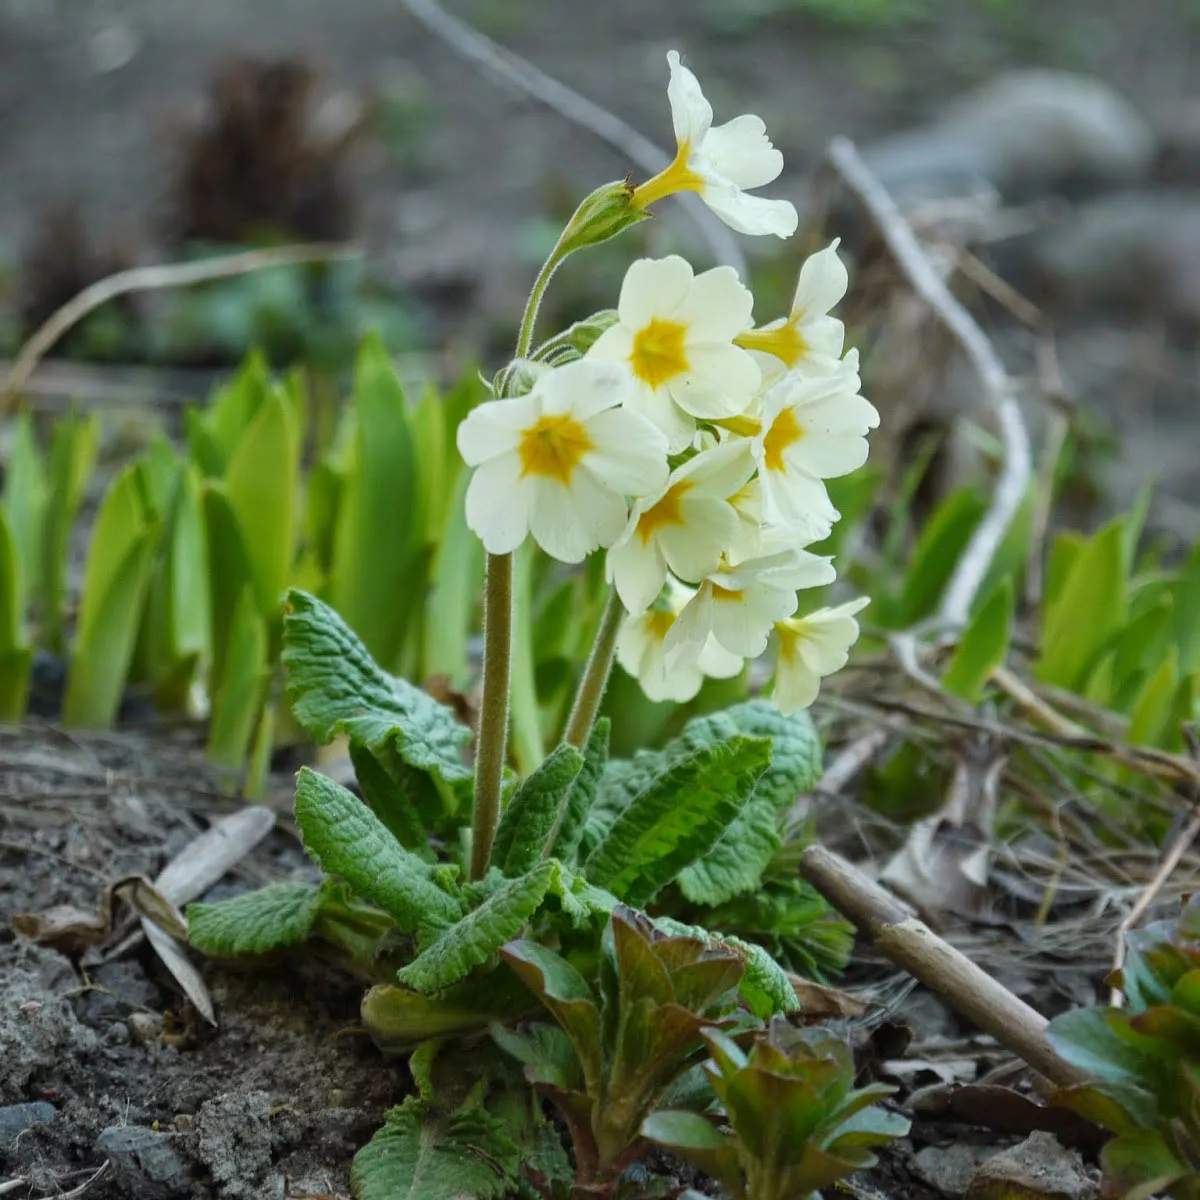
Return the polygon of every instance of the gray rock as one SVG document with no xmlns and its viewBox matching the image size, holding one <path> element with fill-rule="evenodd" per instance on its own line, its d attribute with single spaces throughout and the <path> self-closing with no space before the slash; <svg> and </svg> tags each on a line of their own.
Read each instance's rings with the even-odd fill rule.
<svg viewBox="0 0 1200 1200">
<path fill-rule="evenodd" d="M 201 1105 L 194 1122 L 197 1155 L 212 1176 L 217 1195 L 223 1200 L 260 1200 L 272 1163 L 270 1119 L 270 1099 L 266 1092 L 230 1093 L 217 1096 Z"/>
<path fill-rule="evenodd" d="M 1096 1178 L 1084 1165 L 1078 1153 L 1064 1149 L 1051 1133 L 1035 1132 L 1021 1144 L 991 1157 L 979 1168 L 966 1194 L 967 1200 L 1007 1200 L 1014 1195 L 1040 1200 L 1095 1200 L 1099 1190 Z"/>
<path fill-rule="evenodd" d="M 137 1200 L 173 1200 L 189 1196 L 193 1175 L 178 1149 L 179 1138 L 174 1134 L 156 1131 L 142 1126 L 108 1127 L 97 1136 L 95 1147 L 97 1152 L 107 1157 L 112 1164 L 115 1177 L 124 1189 L 125 1194 Z"/>
<path fill-rule="evenodd" d="M 1144 178 L 1153 166 L 1157 139 L 1147 123 L 1120 94 L 1100 80 L 1057 70 L 1023 69 L 1006 72 L 950 104 L 937 120 L 866 147 L 864 154 L 870 166 L 901 201 L 971 194 L 990 186 L 1006 196 L 1025 196 L 1067 185 L 1111 185 Z"/>
<path fill-rule="evenodd" d="M 1039 299 L 1052 307 L 1072 309 L 1107 307 L 1145 312 L 1179 324 L 1200 325 L 1200 192 L 1126 192 L 1086 203 L 1034 240 L 1030 251 L 1042 294 Z"/>
<path fill-rule="evenodd" d="M 31 1102 L 0 1107 L 0 1145 L 7 1143 L 37 1124 L 49 1125 L 53 1122 L 56 1112 L 53 1106 L 46 1102 Z"/>
</svg>

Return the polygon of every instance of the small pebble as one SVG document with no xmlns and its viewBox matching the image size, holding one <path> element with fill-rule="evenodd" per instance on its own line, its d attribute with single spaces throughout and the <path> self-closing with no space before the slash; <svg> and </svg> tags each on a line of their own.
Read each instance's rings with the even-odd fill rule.
<svg viewBox="0 0 1200 1200">
<path fill-rule="evenodd" d="M 44 1102 L 31 1102 L 0 1107 L 0 1145 L 7 1143 L 37 1124 L 49 1125 L 53 1122 L 56 1110 L 51 1104 Z"/>
<path fill-rule="evenodd" d="M 132 1200 L 182 1200 L 191 1193 L 192 1174 L 176 1147 L 177 1135 L 140 1126 L 121 1126 L 104 1129 L 96 1139 L 95 1149 L 110 1160 L 117 1181 Z"/>
</svg>

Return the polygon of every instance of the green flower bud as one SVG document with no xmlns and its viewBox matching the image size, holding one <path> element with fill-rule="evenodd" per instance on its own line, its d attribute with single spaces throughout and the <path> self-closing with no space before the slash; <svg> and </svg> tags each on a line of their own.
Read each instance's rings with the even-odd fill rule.
<svg viewBox="0 0 1200 1200">
<path fill-rule="evenodd" d="M 559 240 L 558 247 L 561 257 L 587 246 L 600 244 L 609 240 L 646 217 L 647 213 L 631 206 L 632 187 L 627 180 L 602 185 L 583 200 L 568 223 Z"/>
</svg>

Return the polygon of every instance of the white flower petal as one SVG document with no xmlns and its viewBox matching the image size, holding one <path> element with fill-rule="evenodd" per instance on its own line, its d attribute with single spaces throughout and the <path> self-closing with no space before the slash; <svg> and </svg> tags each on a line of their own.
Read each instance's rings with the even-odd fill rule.
<svg viewBox="0 0 1200 1200">
<path fill-rule="evenodd" d="M 744 189 L 758 188 L 775 180 L 783 170 L 783 156 L 771 143 L 767 136 L 765 122 L 756 115 L 744 114 L 710 130 L 703 143 L 703 150 L 721 177 Z"/>
<path fill-rule="evenodd" d="M 664 640 L 664 649 L 668 666 L 673 669 L 696 664 L 712 632 L 713 606 L 714 602 L 711 584 L 705 583 L 688 602 L 677 616 Z"/>
<path fill-rule="evenodd" d="M 756 468 L 749 439 L 731 436 L 728 440 L 700 453 L 685 463 L 672 474 L 675 479 L 687 478 L 709 493 L 726 499 L 735 495 L 748 483 Z"/>
<path fill-rule="evenodd" d="M 625 325 L 618 323 L 605 330 L 590 348 L 586 356 L 587 360 L 628 363 L 633 349 L 633 331 Z"/>
<path fill-rule="evenodd" d="M 811 707 L 819 692 L 820 677 L 812 671 L 798 657 L 785 665 L 782 661 L 777 665 L 774 685 L 771 694 L 772 701 L 784 715 Z"/>
<path fill-rule="evenodd" d="M 831 525 L 839 519 L 840 515 L 830 500 L 825 485 L 805 470 L 789 470 L 785 472 L 766 470 L 760 474 L 764 519 L 771 524 L 783 524 L 806 530 L 814 526 Z"/>
<path fill-rule="evenodd" d="M 689 502 L 686 498 L 681 506 L 685 517 L 685 524 L 664 528 L 656 539 L 668 566 L 680 579 L 698 582 L 717 570 L 724 551 L 737 536 L 737 517 L 727 503 L 710 499 L 700 499 Z"/>
<path fill-rule="evenodd" d="M 838 478 L 859 469 L 868 459 L 868 444 L 864 437 L 852 435 L 809 433 L 783 453 L 788 468 L 802 470 L 825 479 Z"/>
<path fill-rule="evenodd" d="M 637 534 L 627 540 L 613 546 L 607 555 L 606 574 L 615 586 L 622 603 L 629 613 L 637 615 L 645 611 L 659 595 L 667 577 L 667 565 L 655 539 L 645 544 Z"/>
<path fill-rule="evenodd" d="M 675 136 L 678 144 L 697 144 L 705 137 L 711 126 L 713 115 L 712 107 L 705 98 L 696 76 L 686 67 L 681 64 L 679 53 L 673 50 L 667 54 L 670 71 L 668 90 Z"/>
<path fill-rule="evenodd" d="M 798 225 L 798 215 L 794 205 L 787 201 L 753 196 L 742 191 L 734 185 L 707 181 L 701 194 L 706 204 L 728 225 L 737 232 L 754 236 L 772 234 L 781 238 L 792 237 Z"/>
<path fill-rule="evenodd" d="M 589 425 L 595 415 L 614 408 L 622 402 L 632 387 L 627 371 L 619 364 L 584 358 L 547 371 L 539 378 L 531 395 L 540 399 L 543 413 L 550 414 L 570 413 L 576 420 Z"/>
<path fill-rule="evenodd" d="M 743 669 L 745 660 L 739 656 L 731 653 L 719 645 L 711 636 L 700 655 L 698 666 L 705 676 L 720 679 L 734 678 Z"/>
<path fill-rule="evenodd" d="M 709 342 L 688 347 L 689 371 L 666 385 L 676 403 L 686 412 L 701 419 L 722 418 L 742 414 L 751 402 L 761 380 L 761 370 L 748 352 L 730 343 Z"/>
<path fill-rule="evenodd" d="M 570 488 L 554 480 L 534 477 L 526 481 L 526 489 L 531 498 L 529 506 L 529 526 L 531 535 L 547 554 L 560 561 L 568 563 L 580 562 L 594 550 L 619 536 L 626 519 L 625 504 L 619 496 L 597 484 L 583 472 L 577 471 Z"/>
<path fill-rule="evenodd" d="M 696 276 L 686 294 L 673 313 L 673 318 L 688 325 L 688 342 L 720 341 L 729 342 L 746 328 L 750 321 L 753 308 L 753 295 L 730 266 L 718 266 Z"/>
<path fill-rule="evenodd" d="M 459 452 L 468 466 L 476 466 L 500 455 L 513 452 L 520 442 L 522 430 L 537 420 L 538 402 L 527 395 L 510 399 L 486 401 L 473 408 L 457 427 L 456 442 Z"/>
<path fill-rule="evenodd" d="M 599 413 L 588 422 L 587 429 L 593 443 L 593 449 L 586 454 L 581 465 L 583 470 L 602 477 L 605 484 L 624 495 L 643 496 L 657 491 L 665 486 L 669 471 L 667 460 L 667 438 L 653 422 L 637 412 L 625 407 Z"/>
<path fill-rule="evenodd" d="M 627 398 L 624 406 L 626 410 L 643 417 L 651 423 L 665 436 L 669 454 L 679 453 L 689 446 L 696 433 L 695 419 L 681 409 L 665 388 L 654 390 L 640 385 Z"/>
<path fill-rule="evenodd" d="M 806 320 L 826 314 L 845 297 L 849 281 L 848 273 L 837 252 L 840 239 L 834 241 L 830 246 L 810 256 L 802 265 L 792 308 L 793 313 L 801 313 Z"/>
<path fill-rule="evenodd" d="M 797 599 L 794 593 L 761 586 L 752 586 L 741 591 L 736 598 L 714 600 L 711 635 L 726 651 L 747 658 L 757 657 L 765 650 L 770 632 L 776 623 L 790 616 L 797 606 Z"/>
<path fill-rule="evenodd" d="M 621 324 L 633 331 L 642 328 L 655 318 L 670 318 L 684 300 L 693 284 L 694 272 L 688 261 L 676 254 L 659 259 L 646 258 L 637 260 L 628 268 L 622 284 L 617 309 Z"/>
<path fill-rule="evenodd" d="M 476 469 L 469 483 L 466 496 L 465 511 L 468 527 L 479 537 L 489 554 L 504 554 L 516 549 L 523 541 L 529 529 L 528 495 L 520 485 L 518 460 L 515 455 L 498 458 Z"/>
</svg>

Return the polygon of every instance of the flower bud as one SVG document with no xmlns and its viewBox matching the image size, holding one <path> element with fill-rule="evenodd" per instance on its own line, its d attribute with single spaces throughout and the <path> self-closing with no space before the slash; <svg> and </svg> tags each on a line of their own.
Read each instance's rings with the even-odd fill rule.
<svg viewBox="0 0 1200 1200">
<path fill-rule="evenodd" d="M 583 200 L 568 223 L 559 240 L 558 249 L 561 257 L 587 246 L 603 243 L 645 218 L 648 214 L 631 206 L 632 186 L 626 181 L 616 181 L 599 187 Z"/>
<path fill-rule="evenodd" d="M 492 384 L 493 395 L 498 399 L 510 398 L 527 394 L 531 391 L 537 379 L 547 368 L 545 364 L 521 358 L 512 361 L 498 372 Z"/>
<path fill-rule="evenodd" d="M 562 336 L 564 341 L 581 354 L 586 354 L 601 335 L 618 322 L 619 316 L 615 309 L 601 310 L 582 321 L 574 323 Z"/>
</svg>

